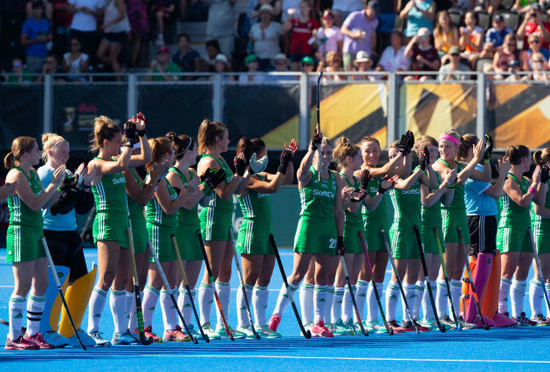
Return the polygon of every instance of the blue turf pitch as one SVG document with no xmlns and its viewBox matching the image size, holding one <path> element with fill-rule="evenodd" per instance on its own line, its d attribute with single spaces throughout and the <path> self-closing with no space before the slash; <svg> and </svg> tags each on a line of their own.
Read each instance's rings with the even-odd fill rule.
<svg viewBox="0 0 550 372">
<path fill-rule="evenodd" d="M 143 370 L 152 371 L 172 369 L 189 370 L 237 369 L 242 370 L 325 370 L 338 368 L 386 370 L 403 370 L 407 368 L 418 370 L 508 370 L 513 371 L 550 369 L 550 327 L 504 329 L 451 331 L 443 334 L 437 330 L 417 335 L 413 333 L 390 335 L 351 336 L 328 339 L 305 339 L 299 335 L 299 329 L 291 309 L 288 308 L 279 329 L 284 338 L 276 340 L 230 340 L 213 341 L 208 344 L 201 341 L 196 345 L 189 343 L 168 343 L 145 346 L 124 346 L 105 348 L 94 348 L 84 351 L 76 348 L 68 349 L 22 352 L 0 350 L 0 370 L 25 371 L 41 368 L 52 370 Z M 12 290 L 13 281 L 10 264 L 6 264 L 4 258 L 5 250 L 0 250 L 0 318 L 7 319 L 8 315 L 7 303 Z M 274 306 L 278 290 L 283 282 L 276 267 L 272 280 L 268 312 L 268 317 Z M 236 326 L 235 296 L 238 285 L 237 275 L 233 275 L 229 322 Z M 107 305 L 100 327 L 108 338 L 112 333 L 113 327 L 109 307 Z M 290 251 L 282 251 L 282 258 L 287 272 L 291 271 L 292 257 Z M 158 305 L 153 322 L 160 335 L 162 327 L 162 319 Z M 97 260 L 94 250 L 86 249 L 88 265 Z M 0 345 L 6 339 L 7 327 L 0 326 Z M 528 300 L 526 295 L 525 309 L 529 311 Z M 396 315 L 400 319 L 400 304 Z M 215 313 L 212 318 L 215 323 Z"/>
</svg>

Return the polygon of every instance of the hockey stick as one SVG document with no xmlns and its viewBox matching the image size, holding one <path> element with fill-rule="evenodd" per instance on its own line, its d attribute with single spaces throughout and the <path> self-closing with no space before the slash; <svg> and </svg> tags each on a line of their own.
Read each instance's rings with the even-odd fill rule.
<svg viewBox="0 0 550 372">
<path fill-rule="evenodd" d="M 41 243 L 45 252 L 51 270 L 55 281 L 55 284 L 58 290 L 67 316 L 69 320 L 74 333 L 79 343 L 83 350 L 87 350 L 80 337 L 78 333 L 68 307 L 58 275 L 45 238 L 43 235 L 41 238 Z"/>
<path fill-rule="evenodd" d="M 394 331 L 392 327 L 389 326 L 386 319 L 384 311 L 376 285 L 374 278 L 374 275 L 368 252 L 364 236 L 362 231 L 359 231 L 359 234 L 361 241 L 365 257 L 371 280 L 371 285 L 373 286 L 373 290 L 376 298 L 380 313 L 383 320 L 384 325 L 389 335 L 393 335 Z"/>
<path fill-rule="evenodd" d="M 238 275 L 241 286 L 242 293 L 244 300 L 247 314 L 250 325 L 255 338 L 259 341 L 261 339 L 260 335 L 256 331 L 252 317 L 248 297 L 246 293 L 245 284 L 240 263 L 240 258 L 237 253 L 234 241 L 234 233 L 231 227 L 229 231 L 230 236 L 233 254 L 238 273 Z"/>
<path fill-rule="evenodd" d="M 188 282 L 188 281 L 179 249 L 176 238 L 174 234 L 171 234 L 172 244 L 176 254 L 179 268 L 181 273 L 183 282 L 190 300 L 191 305 L 197 322 L 200 333 L 204 340 L 208 343 L 210 340 L 208 336 L 204 332 L 201 324 L 200 323 L 200 319 L 197 312 Z M 181 316 L 182 322 L 187 329 L 188 327 L 183 319 L 183 316 Z"/>
<path fill-rule="evenodd" d="M 320 109 L 320 83 L 323 75 L 323 71 L 321 70 L 318 77 L 317 82 L 317 125 L 316 130 L 317 134 L 321 135 Z M 322 167 L 322 163 L 321 146 L 319 145 L 317 149 L 318 161 L 318 180 L 320 183 L 321 179 Z"/>
<path fill-rule="evenodd" d="M 468 252 L 464 244 L 461 228 L 460 226 L 457 226 L 457 231 L 459 239 L 460 245 L 462 245 L 464 252 L 464 257 L 468 275 L 468 280 L 470 284 L 474 302 L 475 302 L 477 312 L 484 329 L 489 331 L 490 326 L 486 323 L 484 319 L 480 308 L 478 296 L 476 291 L 472 273 L 471 268 L 468 261 Z"/>
<path fill-rule="evenodd" d="M 437 325 L 439 329 L 442 333 L 445 333 L 446 329 L 440 322 L 435 303 L 430 282 L 429 281 L 429 274 L 428 272 L 423 249 L 423 245 L 421 240 L 420 231 L 417 225 L 413 225 L 415 233 L 420 256 L 423 270 L 425 279 L 425 284 L 428 290 L 430 300 L 435 317 Z"/>
<path fill-rule="evenodd" d="M 415 322 L 411 311 L 407 301 L 402 282 L 399 276 L 389 244 L 386 234 L 384 229 L 381 229 L 381 233 L 386 249 L 388 253 L 390 264 L 391 262 L 392 269 L 396 278 L 397 279 L 403 302 L 404 303 L 412 324 L 414 328 L 416 333 L 419 334 L 419 330 Z"/>
<path fill-rule="evenodd" d="M 271 233 L 269 237 L 281 274 L 287 291 L 287 295 L 289 299 L 291 304 L 298 323 L 300 328 L 303 335 L 306 339 L 311 339 L 311 332 L 305 329 L 300 316 L 292 295 L 290 292 L 290 287 L 288 283 L 287 278 L 277 247 L 274 237 Z"/>
<path fill-rule="evenodd" d="M 443 255 L 442 247 L 441 242 L 437 233 L 437 227 L 434 227 L 433 230 L 435 237 L 440 258 L 446 286 L 450 305 L 453 318 L 454 318 L 456 329 L 460 331 L 462 330 L 462 325 L 458 322 L 458 318 L 456 314 L 452 298 L 451 293 L 449 281 L 446 269 L 445 261 Z"/>
<path fill-rule="evenodd" d="M 351 298 L 355 313 L 356 316 L 359 324 L 360 329 L 364 336 L 369 336 L 369 332 L 365 330 L 365 329 L 362 323 L 355 297 L 351 283 L 346 263 L 343 256 L 340 256 L 340 261 L 350 293 Z"/>
<path fill-rule="evenodd" d="M 531 228 L 528 229 L 528 231 L 530 236 L 534 257 L 536 261 L 539 276 L 540 282 L 542 286 L 544 295 L 548 308 L 550 308 L 550 300 L 547 292 L 545 286 L 545 282 L 542 271 L 541 265 L 540 258 L 538 254 L 534 239 L 533 233 Z"/>
<path fill-rule="evenodd" d="M 215 284 L 210 265 L 208 259 L 201 233 L 199 230 L 197 234 L 200 243 L 201 249 L 204 259 L 205 265 L 208 275 L 209 279 L 209 283 L 213 285 L 213 289 L 214 295 L 216 302 L 226 333 L 231 341 L 235 340 L 233 335 L 228 326 L 219 297 L 217 292 L 215 288 Z"/>
</svg>

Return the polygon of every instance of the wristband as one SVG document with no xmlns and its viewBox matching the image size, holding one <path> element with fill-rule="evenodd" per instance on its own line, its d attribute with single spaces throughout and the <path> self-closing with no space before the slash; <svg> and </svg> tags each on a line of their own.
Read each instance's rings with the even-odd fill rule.
<svg viewBox="0 0 550 372">
<path fill-rule="evenodd" d="M 145 134 L 145 128 L 144 130 L 140 130 L 136 131 L 139 137 L 143 137 Z"/>
<path fill-rule="evenodd" d="M 532 193 L 530 194 L 536 195 L 537 191 L 538 190 L 534 187 L 532 186 L 528 188 L 528 192 Z"/>
</svg>

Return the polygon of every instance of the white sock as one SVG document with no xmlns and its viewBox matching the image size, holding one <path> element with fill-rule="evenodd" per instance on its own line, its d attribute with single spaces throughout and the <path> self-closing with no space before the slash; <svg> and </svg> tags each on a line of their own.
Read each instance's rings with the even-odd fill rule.
<svg viewBox="0 0 550 372">
<path fill-rule="evenodd" d="M 152 327 L 152 322 L 153 316 L 156 306 L 160 293 L 160 291 L 155 288 L 151 286 L 145 286 L 144 291 L 142 306 L 144 326 L 145 328 Z"/>
<path fill-rule="evenodd" d="M 161 289 L 160 302 L 163 320 L 164 330 L 165 332 L 174 330 L 178 324 L 178 315 L 175 307 L 170 297 L 170 293 L 174 290 L 167 290 L 163 289 L 162 291 Z"/>
<path fill-rule="evenodd" d="M 334 287 L 334 292 L 333 296 L 334 298 L 333 303 L 331 309 L 331 321 L 332 323 L 336 323 L 337 321 L 342 319 L 343 298 L 345 292 L 344 287 Z"/>
<path fill-rule="evenodd" d="M 347 284 L 343 289 L 342 300 L 341 298 L 342 303 L 341 310 L 341 318 L 344 323 L 348 323 L 350 319 L 353 319 L 354 315 L 353 305 L 350 292 Z M 352 287 L 354 295 L 356 296 L 356 303 L 358 299 L 357 294 L 357 288 L 354 284 Z M 335 291 L 335 301 L 338 295 L 336 291 L 339 288 L 336 288 Z"/>
<path fill-rule="evenodd" d="M 521 315 L 523 311 L 524 305 L 523 307 L 524 297 L 526 292 L 527 286 L 525 281 L 512 280 L 512 283 L 510 288 L 511 306 L 511 311 L 512 317 L 516 318 Z"/>
<path fill-rule="evenodd" d="M 451 288 L 451 295 L 453 303 L 455 310 L 460 309 L 460 302 L 462 291 L 462 284 L 460 280 L 451 280 L 450 286 Z M 450 302 L 449 304 L 449 309 L 450 307 Z"/>
<path fill-rule="evenodd" d="M 127 332 L 126 303 L 126 290 L 116 291 L 111 288 L 110 297 L 110 306 L 113 318 L 115 332 L 121 334 Z"/>
<path fill-rule="evenodd" d="M 40 331 L 40 323 L 46 299 L 43 295 L 42 297 L 31 294 L 27 303 L 27 328 L 26 335 L 33 336 Z"/>
<path fill-rule="evenodd" d="M 323 323 L 325 320 L 327 299 L 328 295 L 328 286 L 321 286 L 315 285 L 313 296 L 314 308 L 314 324 L 317 324 L 322 321 Z"/>
<path fill-rule="evenodd" d="M 286 285 L 283 283 L 277 299 L 277 302 L 274 311 L 272 315 L 276 315 L 277 316 L 282 317 L 284 311 L 290 302 L 289 295 L 293 297 L 295 292 L 298 290 L 298 286 L 294 285 L 293 283 L 289 283 L 289 289 L 290 293 L 287 293 Z"/>
<path fill-rule="evenodd" d="M 106 302 L 107 293 L 98 287 L 94 287 L 93 291 L 90 298 L 88 313 L 88 325 L 87 332 L 91 333 L 99 330 L 99 326 Z"/>
<path fill-rule="evenodd" d="M 548 296 L 550 299 L 550 283 L 546 283 L 545 285 L 545 289 Z M 550 308 L 548 307 L 548 303 L 546 303 L 546 300 L 545 300 L 547 312 L 547 317 L 550 316 Z"/>
<path fill-rule="evenodd" d="M 299 293 L 300 305 L 302 320 L 304 324 L 311 323 L 313 322 L 313 315 L 314 295 L 314 291 L 315 285 L 309 283 L 303 282 L 300 287 Z"/>
<path fill-rule="evenodd" d="M 231 291 L 230 283 L 224 283 L 216 280 L 215 287 L 216 285 L 216 290 L 218 294 L 223 313 L 226 321 L 229 325 L 229 307 Z M 217 320 L 217 324 L 216 328 L 218 329 L 224 327 L 220 312 L 217 306 L 216 308 Z"/>
<path fill-rule="evenodd" d="M 390 280 L 387 287 L 386 291 L 385 302 L 387 322 L 395 320 L 395 316 L 398 299 L 400 295 L 399 284 Z"/>
<path fill-rule="evenodd" d="M 181 311 L 185 321 L 188 325 L 192 324 L 192 320 L 193 310 L 191 302 L 188 294 L 186 289 L 182 287 L 179 288 L 178 306 Z M 194 301 L 196 294 L 195 289 L 190 289 L 191 295 Z M 179 325 L 183 328 L 183 323 Z"/>
<path fill-rule="evenodd" d="M 137 327 L 137 318 L 135 314 L 135 296 L 134 292 L 128 292 L 127 290 L 126 295 L 126 312 L 127 310 L 126 317 L 127 321 L 129 330 L 135 330 Z"/>
<path fill-rule="evenodd" d="M 412 305 L 411 310 L 414 319 L 420 319 L 420 309 L 425 289 L 425 283 L 421 281 L 417 281 L 415 285 L 415 290 L 416 292 L 414 300 L 414 304 Z"/>
<path fill-rule="evenodd" d="M 412 314 L 411 304 L 415 304 L 417 296 L 416 293 L 416 285 L 414 284 L 405 284 L 404 287 L 405 297 L 408 304 Z M 411 319 L 407 310 L 405 303 L 405 301 L 402 301 L 403 320 L 406 321 L 411 321 Z"/>
<path fill-rule="evenodd" d="M 436 293 L 436 307 L 439 317 L 442 318 L 445 316 L 448 316 L 449 312 L 448 311 L 448 303 L 449 295 L 448 290 L 446 286 L 446 281 L 437 279 L 436 284 L 437 288 Z"/>
<path fill-rule="evenodd" d="M 8 337 L 12 342 L 21 336 L 21 329 L 23 318 L 23 314 L 25 307 L 26 298 L 18 296 L 12 294 L 9 301 L 9 330 Z"/>
<path fill-rule="evenodd" d="M 237 308 L 238 327 L 251 326 L 248 316 L 247 312 L 245 299 L 243 295 L 242 287 L 239 287 L 237 290 L 236 300 Z M 245 288 L 246 294 L 248 301 L 250 301 L 252 297 L 253 286 L 245 284 Z"/>
<path fill-rule="evenodd" d="M 362 280 L 358 280 L 356 284 L 356 301 L 359 313 L 361 319 L 365 319 L 364 316 L 364 311 L 365 303 L 369 301 L 369 282 Z M 351 318 L 355 318 L 353 310 L 353 306 L 350 293 L 348 288 L 346 286 L 346 291 L 344 295 L 344 310 L 343 321 L 346 322 Z M 353 320 L 356 322 L 359 320 L 355 319 Z M 370 313 L 366 316 L 370 317 Z M 369 309 L 370 307 L 367 305 Z"/>
<path fill-rule="evenodd" d="M 332 306 L 334 302 L 334 287 L 332 286 L 326 286 L 327 290 L 327 296 L 326 300 L 324 318 L 328 324 L 331 320 L 331 316 Z"/>
<path fill-rule="evenodd" d="M 430 302 L 428 290 L 428 287 L 426 286 L 422 295 L 422 305 L 423 319 L 424 321 L 428 321 L 434 319 L 435 317 L 432 306 Z M 438 290 L 437 285 L 435 281 L 430 281 L 430 286 L 432 290 L 436 289 L 436 297 L 435 301 L 437 301 L 437 292 Z"/>
<path fill-rule="evenodd" d="M 254 309 L 255 327 L 258 328 L 263 327 L 267 325 L 267 308 L 269 296 L 269 291 L 267 287 L 257 286 L 257 285 L 253 287 L 252 298 L 252 305 Z"/>
<path fill-rule="evenodd" d="M 208 284 L 201 282 L 198 292 L 198 299 L 199 305 L 200 319 L 201 325 L 208 323 L 210 323 L 210 319 L 211 309 L 213 304 L 214 298 L 214 290 L 212 284 Z"/>
<path fill-rule="evenodd" d="M 367 316 L 366 321 L 369 323 L 374 321 L 378 319 L 378 308 L 375 294 L 374 293 L 374 288 L 372 284 L 372 282 L 368 283 L 367 284 L 368 288 L 366 294 L 367 312 Z M 375 284 L 378 285 L 378 283 Z"/>
<path fill-rule="evenodd" d="M 542 284 L 538 281 L 533 279 L 528 283 L 530 284 L 529 289 L 529 299 L 531 310 L 532 317 L 542 313 L 542 300 L 544 296 L 544 290 Z"/>
<path fill-rule="evenodd" d="M 499 296 L 499 301 L 498 312 L 502 314 L 508 312 L 508 308 L 509 296 L 510 288 L 512 281 L 508 279 L 501 277 L 500 283 Z"/>
</svg>

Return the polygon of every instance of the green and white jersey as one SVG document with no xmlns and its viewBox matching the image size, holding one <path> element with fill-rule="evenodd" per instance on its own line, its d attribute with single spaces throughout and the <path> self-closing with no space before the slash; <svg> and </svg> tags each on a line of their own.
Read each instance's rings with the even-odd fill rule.
<svg viewBox="0 0 550 372">
<path fill-rule="evenodd" d="M 128 195 L 127 196 L 128 209 L 131 220 L 132 219 L 139 218 L 144 218 L 144 207 L 138 203 L 132 198 Z M 143 186 L 134 168 L 130 169 L 130 170 L 135 180 L 140 187 L 143 188 Z"/>
<path fill-rule="evenodd" d="M 420 181 L 417 180 L 410 189 L 406 190 L 392 189 L 389 191 L 394 211 L 394 219 L 392 229 L 399 229 L 402 227 L 409 227 L 416 225 L 420 227 L 421 223 L 421 200 Z"/>
<path fill-rule="evenodd" d="M 226 201 L 220 198 L 217 193 L 213 192 L 212 197 L 207 207 L 208 208 L 214 208 L 217 210 L 225 211 L 231 213 L 233 212 L 233 202 L 231 197 Z M 233 177 L 233 172 L 222 157 L 216 158 L 209 154 L 203 154 L 201 159 L 205 157 L 209 157 L 215 160 L 219 164 L 220 168 L 224 170 L 226 176 L 225 183 L 227 185 L 232 181 Z"/>
<path fill-rule="evenodd" d="M 363 221 L 361 213 L 361 208 L 357 208 L 359 209 L 354 213 L 350 212 L 347 208 L 345 211 L 345 221 L 346 225 L 352 225 L 363 226 Z M 342 177 L 346 182 L 349 187 L 353 187 L 355 191 L 359 191 L 360 187 L 359 185 L 359 181 L 354 175 L 353 177 L 354 185 L 344 174 L 340 173 Z"/>
<path fill-rule="evenodd" d="M 41 210 L 35 212 L 23 202 L 21 198 L 16 194 L 7 198 L 10 216 L 9 219 L 9 224 L 15 226 L 22 226 L 43 229 L 43 216 Z M 30 178 L 20 167 L 13 167 L 22 173 L 26 177 L 30 187 L 35 197 L 37 197 L 42 194 L 42 189 L 40 180 L 37 174 L 34 170 L 30 169 Z"/>
<path fill-rule="evenodd" d="M 337 190 L 337 186 L 336 179 L 332 171 L 329 171 L 329 178 L 318 180 L 318 173 L 313 166 L 310 167 L 311 177 L 309 182 L 306 186 L 299 190 L 301 205 L 300 217 L 308 219 L 320 219 L 327 220 L 335 218 L 334 211 L 334 202 Z"/>
<path fill-rule="evenodd" d="M 440 199 L 430 207 L 427 207 L 422 204 L 421 212 L 422 220 L 422 225 L 425 227 L 442 227 L 442 222 L 441 207 L 442 209 L 441 199 Z M 439 186 L 441 183 L 441 179 L 438 173 L 434 171 Z M 437 187 L 433 188 L 430 188 L 430 193 L 439 188 Z"/>
<path fill-rule="evenodd" d="M 122 214 L 128 217 L 128 210 L 126 188 L 126 181 L 122 172 L 112 174 L 103 176 L 100 182 L 92 186 L 92 192 L 94 196 L 96 211 L 96 213 L 117 214 Z"/>
<path fill-rule="evenodd" d="M 464 188 L 465 190 L 465 184 L 455 184 L 453 200 L 449 206 L 442 206 L 442 209 L 448 210 L 451 209 L 455 209 L 466 210 L 465 200 L 464 197 L 465 193 Z M 461 172 L 464 168 L 464 166 L 457 162 L 457 174 Z M 450 169 L 454 169 L 445 161 L 441 159 L 436 160 L 442 162 Z"/>
<path fill-rule="evenodd" d="M 373 211 L 368 211 L 366 207 L 363 204 L 361 208 L 361 213 L 364 221 L 366 221 L 365 227 L 368 231 L 369 224 L 375 226 L 380 226 L 380 224 L 384 224 L 388 223 L 389 216 L 388 215 L 388 193 L 384 193 L 377 208 Z M 382 178 L 374 178 L 370 180 L 368 187 L 368 195 L 372 198 L 376 195 L 383 180 Z"/>
<path fill-rule="evenodd" d="M 182 225 L 186 225 L 195 226 L 199 228 L 200 223 L 197 210 L 199 205 L 195 205 L 192 209 L 187 209 L 182 207 L 177 211 L 176 215 L 178 224 Z M 189 172 L 190 176 L 189 181 L 178 168 L 173 167 L 168 170 L 171 172 L 173 172 L 178 175 L 181 179 L 183 183 L 184 187 L 187 187 L 187 183 L 192 180 L 196 176 L 191 172 Z"/>
<path fill-rule="evenodd" d="M 536 234 L 537 231 L 543 231 L 548 233 L 546 234 L 550 234 L 550 219 L 548 218 L 540 217 L 542 216 L 536 214 L 532 210 L 533 216 L 533 225 L 532 227 Z M 546 208 L 550 209 L 550 188 L 549 186 L 546 196 L 545 208 Z M 534 207 L 534 205 L 532 202 L 532 206 Z"/>
<path fill-rule="evenodd" d="M 511 228 L 523 230 L 527 230 L 530 226 L 531 222 L 530 215 L 530 207 L 524 208 L 519 206 L 505 193 L 499 198 L 500 206 L 500 213 L 499 228 Z M 528 193 L 529 183 L 523 176 L 521 181 L 511 173 L 508 173 L 508 177 L 517 183 L 520 188 L 522 194 Z"/>
<path fill-rule="evenodd" d="M 245 220 L 258 220 L 267 221 L 271 224 L 271 216 L 270 199 L 269 194 L 264 194 L 253 191 L 249 191 L 243 196 L 238 196 L 239 203 Z M 257 176 L 261 181 L 265 181 L 265 179 L 262 175 L 258 174 Z"/>
<path fill-rule="evenodd" d="M 175 229 L 177 226 L 177 214 L 170 215 L 166 214 L 159 203 L 155 197 L 147 203 L 146 208 L 146 220 L 148 225 L 171 228 Z M 176 192 L 166 178 L 165 179 L 167 188 L 171 201 L 175 200 L 179 197 Z"/>
</svg>

